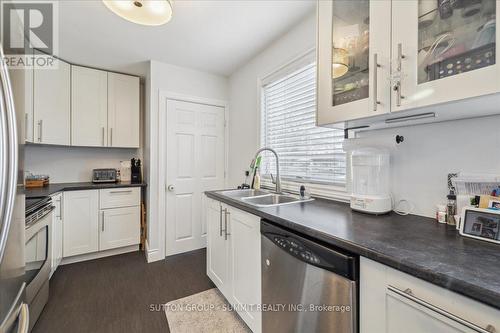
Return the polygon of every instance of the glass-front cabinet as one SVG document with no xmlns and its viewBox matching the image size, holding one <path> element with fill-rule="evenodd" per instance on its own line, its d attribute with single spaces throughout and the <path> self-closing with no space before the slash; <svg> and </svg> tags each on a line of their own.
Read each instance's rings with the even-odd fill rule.
<svg viewBox="0 0 500 333">
<path fill-rule="evenodd" d="M 500 2 L 494 0 L 392 0 L 392 79 L 393 91 L 391 112 L 425 106 L 498 92 L 500 91 L 500 73 L 497 57 L 497 49 L 500 39 L 496 26 L 497 18 L 500 12 Z"/>
<path fill-rule="evenodd" d="M 317 121 L 319 125 L 336 123 L 354 119 L 379 115 L 390 111 L 390 81 L 390 64 L 391 2 L 362 0 L 350 1 L 318 1 L 318 102 Z"/>
</svg>

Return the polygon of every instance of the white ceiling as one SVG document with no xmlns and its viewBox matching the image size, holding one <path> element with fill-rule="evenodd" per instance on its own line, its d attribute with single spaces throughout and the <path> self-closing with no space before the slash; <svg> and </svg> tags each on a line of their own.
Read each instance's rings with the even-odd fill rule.
<svg viewBox="0 0 500 333">
<path fill-rule="evenodd" d="M 101 1 L 68 1 L 60 1 L 59 29 L 60 37 L 59 53 L 62 58 L 74 63 L 135 74 L 145 75 L 145 62 L 150 59 L 227 76 L 299 22 L 313 11 L 315 6 L 315 0 L 222 0 L 218 1 L 198 0 L 178 0 L 173 2 L 173 19 L 165 25 L 158 27 L 141 26 L 127 21 L 117 16 L 107 9 Z"/>
</svg>

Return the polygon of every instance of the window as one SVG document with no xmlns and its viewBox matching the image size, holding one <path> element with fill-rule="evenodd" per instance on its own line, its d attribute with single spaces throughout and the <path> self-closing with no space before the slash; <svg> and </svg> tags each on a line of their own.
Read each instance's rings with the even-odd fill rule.
<svg viewBox="0 0 500 333">
<path fill-rule="evenodd" d="M 269 147 L 275 149 L 280 157 L 280 168 L 281 176 L 283 180 L 340 185 L 345 187 L 346 177 L 346 161 L 345 154 L 342 149 L 344 134 L 342 130 L 319 127 L 315 126 L 316 108 L 316 64 L 310 60 L 304 64 L 303 60 L 297 67 L 297 64 L 286 72 L 282 71 L 269 80 L 264 81 L 262 89 L 262 107 L 261 146 Z M 261 166 L 262 174 L 275 173 L 275 163 L 274 158 L 271 154 L 265 153 Z"/>
</svg>

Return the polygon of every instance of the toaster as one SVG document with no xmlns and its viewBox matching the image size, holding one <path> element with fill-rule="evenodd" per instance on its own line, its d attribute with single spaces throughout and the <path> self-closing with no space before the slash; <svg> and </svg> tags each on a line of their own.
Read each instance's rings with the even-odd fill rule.
<svg viewBox="0 0 500 333">
<path fill-rule="evenodd" d="M 93 173 L 92 182 L 95 183 L 108 183 L 117 182 L 117 170 L 115 169 L 93 169 Z"/>
</svg>

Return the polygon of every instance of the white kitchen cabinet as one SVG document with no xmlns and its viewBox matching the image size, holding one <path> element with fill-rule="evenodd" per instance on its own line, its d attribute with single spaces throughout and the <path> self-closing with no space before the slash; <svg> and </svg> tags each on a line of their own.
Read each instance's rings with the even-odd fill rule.
<svg viewBox="0 0 500 333">
<path fill-rule="evenodd" d="M 51 196 L 54 207 L 53 216 L 52 226 L 51 259 L 51 271 L 50 275 L 51 277 L 61 262 L 62 261 L 63 253 L 63 197 L 62 193 L 58 193 Z"/>
<path fill-rule="evenodd" d="M 107 72 L 105 71 L 72 65 L 71 68 L 72 77 L 71 84 L 71 140 L 72 146 L 108 146 L 108 130 L 107 117 L 108 100 L 107 85 Z"/>
<path fill-rule="evenodd" d="M 34 139 L 34 143 L 61 145 L 70 145 L 70 117 L 71 97 L 70 93 L 71 81 L 71 65 L 59 59 L 53 58 L 55 66 L 54 69 L 40 68 L 35 68 L 33 75 L 33 91 Z"/>
<path fill-rule="evenodd" d="M 12 87 L 15 108 L 17 109 L 23 110 L 18 112 L 18 114 L 24 114 L 24 129 L 23 127 L 25 142 L 34 142 L 33 124 L 33 69 L 29 68 L 24 69 L 15 69 L 9 71 Z"/>
<path fill-rule="evenodd" d="M 406 332 L 410 333 L 433 332 L 453 333 L 458 332 L 478 332 L 480 328 L 486 331 L 493 328 L 497 330 L 500 326 L 500 311 L 450 291 L 365 258 L 361 258 L 360 265 L 360 333 L 395 333 Z"/>
<path fill-rule="evenodd" d="M 256 308 L 261 302 L 261 277 L 260 218 L 230 206 L 205 197 L 206 201 L 207 241 L 207 274 L 225 297 L 236 308 L 239 315 L 253 332 L 261 332 L 261 314 Z"/>
<path fill-rule="evenodd" d="M 238 313 L 252 330 L 254 332 L 261 332 L 261 312 L 256 309 L 257 305 L 261 304 L 261 247 L 260 224 L 260 218 L 256 216 L 228 206 L 228 228 L 230 249 L 229 253 L 230 261 L 231 301 L 236 308 L 239 309 Z"/>
<path fill-rule="evenodd" d="M 67 257 L 89 253 L 98 251 L 99 241 L 99 200 L 98 202 L 99 194 L 98 190 L 84 190 L 80 191 L 72 191 L 64 192 L 63 201 L 63 219 L 64 223 L 63 232 L 63 257 Z"/>
<path fill-rule="evenodd" d="M 123 207 L 139 206 L 141 197 L 141 187 L 129 187 L 127 188 L 116 188 L 104 189 L 100 190 L 100 209 L 116 208 Z"/>
<path fill-rule="evenodd" d="M 500 2 L 493 0 L 471 1 L 399 0 L 385 1 L 318 1 L 317 90 L 317 124 L 351 128 L 367 126 L 378 128 L 411 123 L 422 123 L 485 116 L 499 113 L 497 108 L 500 90 L 500 65 L 498 60 L 500 37 L 496 22 L 500 14 Z M 440 104 L 440 109 L 431 107 Z"/>
<path fill-rule="evenodd" d="M 99 250 L 101 251 L 138 244 L 140 243 L 140 209 L 139 205 L 134 207 L 129 207 L 101 210 L 101 214 L 100 223 L 101 227 L 99 235 Z"/>
<path fill-rule="evenodd" d="M 391 1 L 317 1 L 318 10 L 317 81 L 317 124 L 322 125 L 343 122 L 349 120 L 380 115 L 390 112 L 390 91 L 389 84 L 391 56 L 391 24 Z"/>
<path fill-rule="evenodd" d="M 140 99 L 140 82 L 138 77 L 114 73 L 108 73 L 108 145 L 112 147 L 118 147 L 139 148 Z"/>
<path fill-rule="evenodd" d="M 428 0 L 418 1 L 392 0 L 392 58 L 395 64 L 393 85 L 400 83 L 400 91 L 394 89 L 392 99 L 392 112 L 500 92 L 500 65 L 497 59 L 500 36 L 495 20 L 500 14 L 500 2 L 494 0 L 472 1 L 454 1 L 446 2 L 438 9 L 438 1 Z"/>
<path fill-rule="evenodd" d="M 73 191 L 65 192 L 63 198 L 63 258 L 136 245 L 140 244 L 140 224 L 141 220 L 140 203 L 140 188 L 136 187 L 128 188 Z M 114 200 L 109 200 L 110 194 Z M 130 202 L 132 197 L 135 202 Z"/>
<path fill-rule="evenodd" d="M 212 199 L 205 197 L 206 206 L 206 214 L 205 214 L 207 229 L 207 274 L 217 287 L 223 294 L 228 294 L 230 291 L 229 278 L 229 244 L 225 238 L 223 232 L 224 224 L 223 226 L 225 215 L 221 203 Z"/>
</svg>

